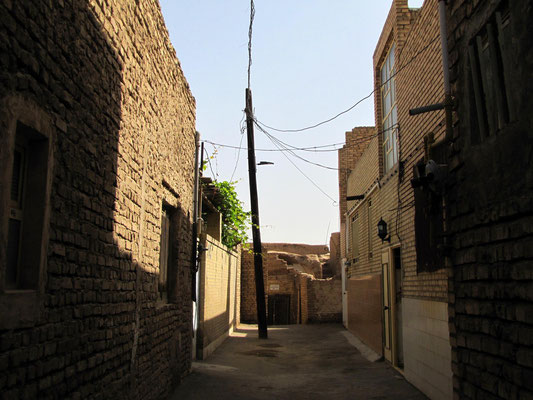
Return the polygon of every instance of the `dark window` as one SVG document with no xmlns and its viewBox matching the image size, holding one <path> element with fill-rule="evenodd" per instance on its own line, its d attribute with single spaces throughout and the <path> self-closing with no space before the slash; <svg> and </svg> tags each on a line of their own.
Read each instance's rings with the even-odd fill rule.
<svg viewBox="0 0 533 400">
<path fill-rule="evenodd" d="M 164 204 L 162 208 L 161 223 L 160 250 L 158 286 L 158 297 L 161 302 L 174 302 L 177 288 L 178 260 L 178 249 L 177 251 L 178 242 L 176 233 L 178 229 L 178 209 Z"/>
<path fill-rule="evenodd" d="M 369 199 L 367 204 L 368 204 L 367 210 L 368 214 L 367 222 L 368 244 L 368 256 L 370 260 L 373 256 L 373 241 L 372 232 L 374 232 L 374 230 L 375 224 L 373 223 L 372 216 L 372 201 L 373 200 Z"/>
<path fill-rule="evenodd" d="M 443 235 L 443 201 L 442 196 L 437 194 L 426 187 L 418 187 L 414 189 L 415 205 L 415 236 L 417 263 L 417 272 L 430 272 L 435 271 L 444 267 L 444 258 L 442 253 Z"/>
<path fill-rule="evenodd" d="M 357 262 L 359 259 L 359 239 L 360 241 L 359 232 L 359 217 L 357 212 L 352 218 L 351 228 L 352 236 L 352 258 L 353 262 Z"/>
<path fill-rule="evenodd" d="M 16 133 L 10 186 L 8 232 L 7 245 L 7 261 L 5 277 L 5 286 L 7 290 L 20 289 L 37 289 L 39 281 L 40 269 L 42 261 L 44 218 L 46 203 L 46 196 L 48 169 L 48 157 L 49 143 L 48 139 L 36 131 L 18 122 Z"/>
<path fill-rule="evenodd" d="M 513 118 L 513 100 L 510 88 L 511 60 L 511 21 L 507 2 L 503 2 L 501 7 L 489 20 L 477 35 L 470 41 L 468 53 L 471 80 L 469 86 L 471 102 L 473 106 L 470 111 L 471 117 L 472 143 L 477 143 L 501 129 Z"/>
</svg>

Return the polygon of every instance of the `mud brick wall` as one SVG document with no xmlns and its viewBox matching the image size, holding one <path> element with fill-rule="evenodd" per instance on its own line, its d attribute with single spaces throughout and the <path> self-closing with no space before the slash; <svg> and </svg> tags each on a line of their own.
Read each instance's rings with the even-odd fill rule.
<svg viewBox="0 0 533 400">
<path fill-rule="evenodd" d="M 157 0 L 123 2 L 108 0 L 15 1 L 3 0 L 0 4 L 0 107 L 1 154 L 0 255 L 0 391 L 5 398 L 83 399 L 88 398 L 163 399 L 190 368 L 191 334 L 190 252 L 195 120 L 195 103 L 170 42 Z M 7 220 L 5 194 L 11 175 L 15 130 L 17 121 L 47 135 L 51 150 L 48 162 L 50 189 L 46 204 L 43 260 L 37 289 L 19 293 L 7 291 L 4 285 Z M 157 303 L 162 202 L 175 208 L 173 259 L 178 271 L 169 278 L 172 295 L 167 304 Z"/>
<path fill-rule="evenodd" d="M 263 243 L 263 267 L 266 303 L 268 306 L 268 298 L 272 295 L 290 295 L 290 323 L 325 322 L 340 321 L 342 317 L 341 290 L 340 280 L 328 279 L 315 279 L 311 273 L 302 272 L 297 269 L 300 265 L 294 267 L 287 261 L 285 256 L 296 258 L 300 256 L 311 256 L 328 254 L 328 246 L 285 243 Z M 241 257 L 241 321 L 247 323 L 256 323 L 257 319 L 255 281 L 254 276 L 253 256 L 248 250 L 243 249 Z"/>
<path fill-rule="evenodd" d="M 250 249 L 243 248 L 241 255 L 241 321 L 245 323 L 257 323 L 257 312 L 256 291 L 255 282 L 254 257 Z M 265 285 L 268 283 L 268 270 L 263 263 L 263 277 Z M 265 289 L 265 299 L 266 297 L 266 287 Z"/>
<path fill-rule="evenodd" d="M 510 119 L 492 134 L 481 130 L 481 139 L 471 136 L 480 127 L 472 117 L 474 108 L 468 53 L 469 45 L 503 5 L 502 1 L 485 2 L 464 0 L 448 1 L 448 37 L 452 91 L 457 103 L 454 124 L 454 143 L 450 157 L 449 220 L 453 250 L 450 280 L 449 306 L 455 398 L 468 399 L 533 398 L 533 201 L 533 174 L 531 164 L 533 149 L 532 79 L 533 57 L 531 46 L 533 7 L 529 0 L 508 1 L 510 15 L 508 28 L 512 34 L 511 60 L 503 65 L 512 73 L 504 82 L 509 89 Z"/>
<path fill-rule="evenodd" d="M 200 289 L 201 297 L 199 301 L 199 319 L 197 357 L 203 359 L 216 348 L 234 327 L 238 326 L 240 315 L 240 248 L 233 250 L 225 246 L 214 238 L 208 235 L 203 235 L 202 240 L 204 247 L 208 249 L 202 258 L 200 274 Z"/>
<path fill-rule="evenodd" d="M 342 298 L 341 296 L 342 290 L 341 280 L 339 279 L 329 278 L 331 279 L 312 279 L 308 280 L 308 316 L 309 322 L 342 322 Z"/>
</svg>

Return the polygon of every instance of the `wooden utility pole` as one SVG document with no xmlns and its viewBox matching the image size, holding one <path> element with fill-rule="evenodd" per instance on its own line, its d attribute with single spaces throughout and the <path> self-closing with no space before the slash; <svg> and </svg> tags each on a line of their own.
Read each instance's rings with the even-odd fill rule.
<svg viewBox="0 0 533 400">
<path fill-rule="evenodd" d="M 255 150 L 254 141 L 254 124 L 251 89 L 247 88 L 245 92 L 245 105 L 247 130 L 248 158 L 251 206 L 252 218 L 252 227 L 255 277 L 257 310 L 258 330 L 259 338 L 268 338 L 266 317 L 265 294 L 263 272 L 263 263 L 262 246 L 260 234 L 258 199 L 257 191 L 256 170 Z"/>
</svg>

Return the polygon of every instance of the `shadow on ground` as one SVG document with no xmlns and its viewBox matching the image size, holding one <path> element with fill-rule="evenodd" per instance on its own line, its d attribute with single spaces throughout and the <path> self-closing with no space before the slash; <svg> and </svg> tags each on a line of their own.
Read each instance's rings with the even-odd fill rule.
<svg viewBox="0 0 533 400">
<path fill-rule="evenodd" d="M 269 340 L 258 340 L 256 326 L 252 325 L 241 325 L 207 360 L 193 363 L 193 372 L 186 378 L 170 398 L 170 400 L 197 399 L 294 399 L 425 399 L 427 398 L 412 386 L 394 369 L 384 362 L 369 362 L 350 344 L 342 333 L 346 330 L 339 324 L 323 324 L 319 325 L 293 325 L 269 327 Z"/>
</svg>

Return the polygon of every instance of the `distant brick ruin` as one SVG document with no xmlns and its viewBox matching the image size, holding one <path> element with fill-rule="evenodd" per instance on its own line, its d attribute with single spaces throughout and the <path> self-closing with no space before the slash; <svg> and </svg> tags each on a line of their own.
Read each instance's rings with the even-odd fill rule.
<svg viewBox="0 0 533 400">
<path fill-rule="evenodd" d="M 284 243 L 263 243 L 265 293 L 266 297 L 268 320 L 268 325 L 289 324 L 302 324 L 316 322 L 338 322 L 342 321 L 341 281 L 337 272 L 341 269 L 331 263 L 338 261 L 338 257 L 330 257 L 328 246 Z M 253 255 L 244 248 L 241 260 L 241 322 L 255 323 L 257 318 Z"/>
</svg>

